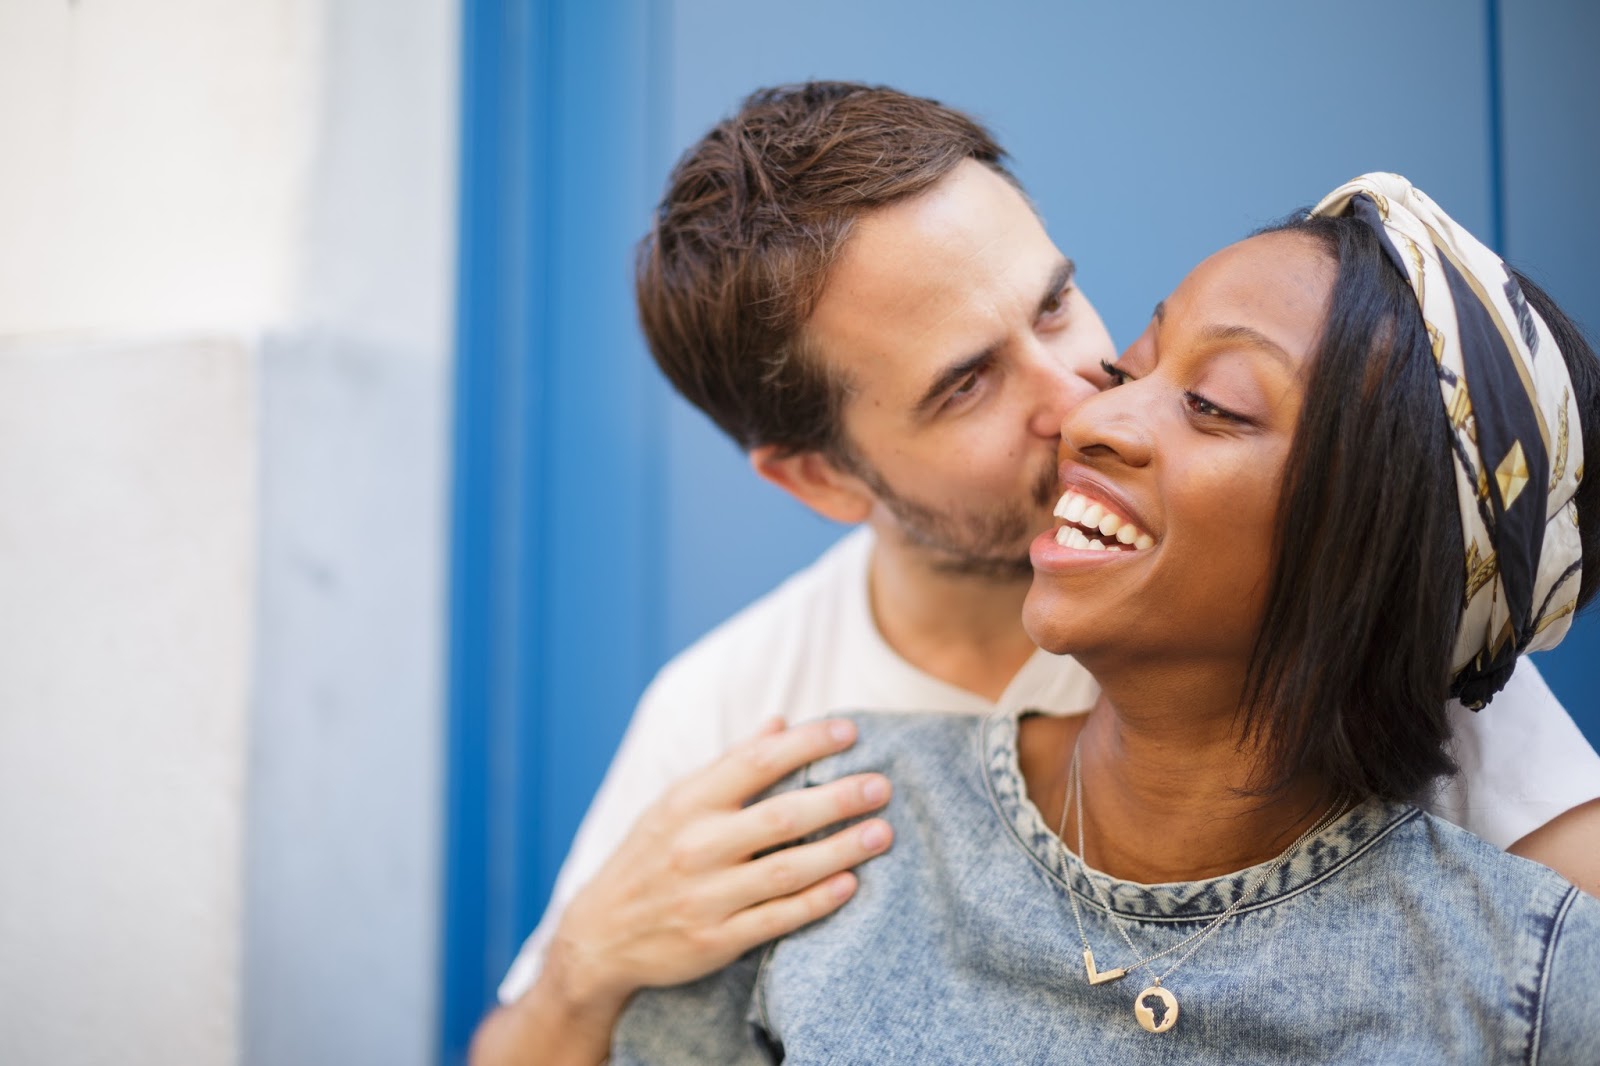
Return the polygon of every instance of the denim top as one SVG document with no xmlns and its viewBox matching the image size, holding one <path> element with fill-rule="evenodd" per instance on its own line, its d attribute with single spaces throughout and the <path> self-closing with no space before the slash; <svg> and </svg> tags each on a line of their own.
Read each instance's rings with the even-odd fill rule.
<svg viewBox="0 0 1600 1066">
<path fill-rule="evenodd" d="M 861 714 L 856 745 L 808 768 L 790 788 L 868 770 L 886 772 L 896 789 L 885 815 L 896 831 L 891 851 L 860 868 L 858 893 L 836 913 L 691 984 L 636 994 L 614 1034 L 612 1062 L 619 1064 L 869 1063 L 876 1064 L 1109 1062 L 1120 1064 L 1205 1062 L 1560 1063 L 1600 1065 L 1600 906 L 1549 869 L 1512 856 L 1412 806 L 1366 801 L 1313 837 L 1163 983 L 1179 1001 L 1179 1019 L 1171 1032 L 1147 1033 L 1133 1017 L 1134 1000 L 1182 951 L 1107 985 L 1089 986 L 1067 894 L 1073 891 L 1100 971 L 1135 962 L 1087 878 L 1098 880 L 1142 958 L 1190 936 L 1229 907 L 1269 864 L 1209 880 L 1145 886 L 1090 872 L 1066 850 L 1029 799 L 1018 766 L 1015 716 Z"/>
</svg>

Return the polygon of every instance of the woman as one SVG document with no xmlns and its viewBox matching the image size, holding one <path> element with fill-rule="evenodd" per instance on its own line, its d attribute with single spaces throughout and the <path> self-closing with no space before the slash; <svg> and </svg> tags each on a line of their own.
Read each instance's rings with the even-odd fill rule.
<svg viewBox="0 0 1600 1066">
<path fill-rule="evenodd" d="M 1488 702 L 1521 652 L 1551 645 L 1600 583 L 1600 479 L 1581 483 L 1583 466 L 1600 456 L 1600 367 L 1568 319 L 1401 178 L 1372 174 L 1336 191 L 1312 214 L 1210 257 L 1158 308 L 1150 327 L 1111 371 L 1121 385 L 1075 409 L 1063 427 L 1060 525 L 1037 540 L 1026 623 L 1042 647 L 1072 654 L 1095 674 L 1104 695 L 1086 718 L 863 718 L 856 748 L 807 771 L 807 784 L 870 768 L 893 774 L 895 851 L 864 868 L 853 906 L 696 984 L 638 995 L 615 1034 L 614 1062 L 836 1061 L 881 1063 L 1063 1061 L 1089 1053 L 1120 1061 L 1600 1061 L 1600 905 L 1548 870 L 1507 855 L 1409 805 L 1450 767 L 1445 696 Z"/>
</svg>

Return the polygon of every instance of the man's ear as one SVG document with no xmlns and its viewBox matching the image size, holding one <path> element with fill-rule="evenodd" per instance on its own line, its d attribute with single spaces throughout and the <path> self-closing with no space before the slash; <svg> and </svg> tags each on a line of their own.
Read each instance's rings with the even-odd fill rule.
<svg viewBox="0 0 1600 1066">
<path fill-rule="evenodd" d="M 844 524 L 855 524 L 866 520 L 876 500 L 868 486 L 858 477 L 845 471 L 821 452 L 813 450 L 789 453 L 773 445 L 762 445 L 749 452 L 750 463 L 759 476 L 782 489 L 813 510 L 827 518 Z"/>
</svg>

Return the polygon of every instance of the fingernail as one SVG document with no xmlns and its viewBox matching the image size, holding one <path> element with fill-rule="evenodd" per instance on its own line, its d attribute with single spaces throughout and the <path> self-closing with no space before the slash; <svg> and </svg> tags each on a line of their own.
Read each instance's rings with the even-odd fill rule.
<svg viewBox="0 0 1600 1066">
<path fill-rule="evenodd" d="M 837 721 L 830 724 L 828 730 L 832 739 L 841 743 L 850 741 L 853 737 L 854 729 L 852 723 L 845 721 Z"/>
<path fill-rule="evenodd" d="M 829 891 L 834 898 L 840 900 L 846 899 L 852 892 L 854 887 L 852 879 L 847 876 L 835 877 L 829 887 Z"/>
<path fill-rule="evenodd" d="M 864 848 L 871 850 L 877 850 L 885 845 L 888 840 L 888 832 L 886 827 L 880 823 L 873 822 L 864 827 L 860 835 L 860 840 Z"/>
<path fill-rule="evenodd" d="M 870 778 L 862 785 L 862 796 L 867 803 L 879 804 L 885 801 L 888 795 L 888 789 L 887 782 L 880 778 Z"/>
</svg>

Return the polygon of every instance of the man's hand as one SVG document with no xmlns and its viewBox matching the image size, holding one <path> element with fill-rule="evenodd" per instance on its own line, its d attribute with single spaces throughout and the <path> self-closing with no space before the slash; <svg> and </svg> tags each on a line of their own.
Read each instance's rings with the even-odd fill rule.
<svg viewBox="0 0 1600 1066">
<path fill-rule="evenodd" d="M 677 783 L 640 818 L 606 866 L 576 896 L 559 922 L 538 981 L 515 1005 L 497 1011 L 478 1032 L 472 1060 L 477 1066 L 600 1062 L 609 1048 L 610 1034 L 629 997 L 639 988 L 686 983 L 727 965 L 750 948 L 790 932 L 837 909 L 857 888 L 851 868 L 889 847 L 890 825 L 877 817 L 808 844 L 782 847 L 839 821 L 880 809 L 890 796 L 889 782 L 880 774 L 863 774 L 746 803 L 800 767 L 851 746 L 856 736 L 853 723 L 827 719 L 788 728 L 776 720 L 700 772 Z"/>
</svg>

